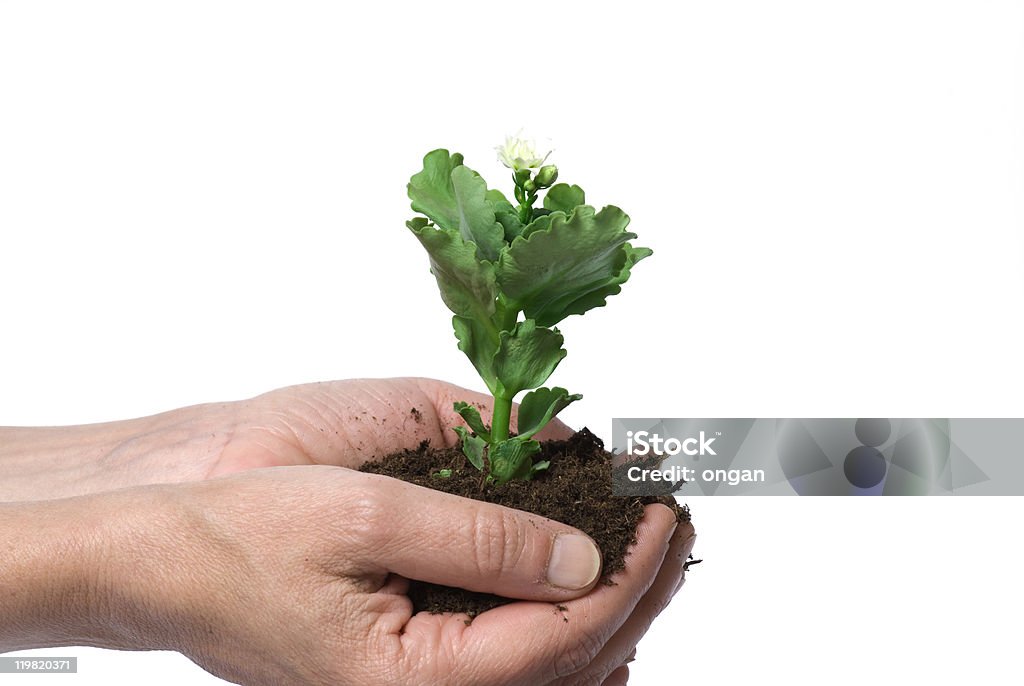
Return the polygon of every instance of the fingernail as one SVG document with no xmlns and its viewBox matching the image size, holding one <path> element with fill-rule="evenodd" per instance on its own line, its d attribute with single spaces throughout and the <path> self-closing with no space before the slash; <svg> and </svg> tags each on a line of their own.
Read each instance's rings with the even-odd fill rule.
<svg viewBox="0 0 1024 686">
<path fill-rule="evenodd" d="M 560 534 L 555 538 L 547 571 L 547 579 L 550 584 L 565 589 L 576 590 L 589 586 L 598 576 L 601 566 L 601 557 L 597 548 L 590 538 L 577 534 Z"/>
</svg>

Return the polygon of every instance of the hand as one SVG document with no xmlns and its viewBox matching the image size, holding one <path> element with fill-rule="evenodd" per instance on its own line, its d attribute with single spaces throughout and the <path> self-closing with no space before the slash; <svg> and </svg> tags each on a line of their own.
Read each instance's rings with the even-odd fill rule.
<svg viewBox="0 0 1024 686">
<path fill-rule="evenodd" d="M 60 497 L 140 484 L 197 481 L 264 467 L 291 465 L 332 465 L 355 466 L 370 458 L 416 446 L 425 438 L 437 445 L 453 445 L 457 436 L 449 429 L 462 421 L 451 408 L 457 398 L 480 404 L 487 415 L 490 398 L 441 382 L 419 379 L 345 381 L 289 387 L 242 402 L 197 406 L 137 420 L 82 427 L 5 430 L 0 464 L 11 467 L 3 484 L 9 500 Z M 590 684 L 609 674 L 609 683 L 623 683 L 627 670 L 618 666 L 630 657 L 638 640 L 681 584 L 682 564 L 693 545 L 691 525 L 678 527 L 667 555 L 663 546 L 654 546 L 655 553 L 633 551 L 623 574 L 632 580 L 613 587 L 601 587 L 573 605 L 562 603 L 577 617 L 598 616 L 590 603 L 606 604 L 605 621 L 583 628 L 583 646 L 566 652 L 559 673 L 573 672 L 563 683 L 573 683 L 584 674 Z M 671 527 L 668 509 L 651 505 L 641 530 Z M 565 437 L 570 431 L 555 420 L 539 438 Z M 475 626 L 500 611 L 502 616 L 519 610 L 521 603 L 490 611 L 476 620 Z M 47 469 L 38 463 L 41 455 L 54 465 L 46 480 L 37 477 Z M 439 583 L 474 588 L 466 582 L 450 578 Z M 412 623 L 441 619 L 417 616 Z M 450 527 L 455 519 L 449 516 L 440 527 Z M 279 474 L 289 470 L 264 470 L 262 474 Z M 27 466 L 23 473 L 31 478 L 20 478 L 18 466 Z M 505 637 L 514 645 L 522 638 Z M 506 589 L 497 592 L 520 598 Z M 614 605 L 617 615 L 607 614 Z"/>
<path fill-rule="evenodd" d="M 236 427 L 219 455 L 205 455 L 211 477 L 259 467 L 310 464 L 324 464 L 356 468 L 368 460 L 416 447 L 425 439 L 435 446 L 454 446 L 459 440 L 452 427 L 466 425 L 452 407 L 455 402 L 461 400 L 477 405 L 486 417 L 491 413 L 492 397 L 436 380 L 416 378 L 364 379 L 308 384 L 282 388 L 236 404 Z M 556 418 L 537 435 L 538 441 L 569 437 L 573 432 Z M 512 427 L 516 427 L 518 406 L 513 408 Z"/>
<path fill-rule="evenodd" d="M 209 474 L 220 475 L 263 466 L 310 464 L 328 464 L 355 467 L 370 459 L 418 446 L 425 439 L 436 445 L 454 446 L 458 438 L 450 428 L 464 424 L 452 407 L 457 399 L 479 405 L 485 417 L 491 410 L 491 397 L 435 380 L 417 379 L 357 380 L 300 385 L 276 390 L 240 404 L 241 428 L 219 454 Z M 612 637 L 598 636 L 589 642 L 592 648 L 604 640 L 608 642 L 588 664 L 575 671 L 591 675 L 581 683 L 603 683 L 593 677 L 606 675 L 610 684 L 625 683 L 629 673 L 623 662 L 631 657 L 647 629 L 681 587 L 684 577 L 682 567 L 693 548 L 696 533 L 690 523 L 678 527 L 655 579 L 645 593 L 628 599 L 633 607 Z M 556 418 L 538 436 L 539 440 L 566 438 L 573 432 Z M 585 649 L 569 662 L 589 657 Z M 517 426 L 517 406 L 513 408 L 512 427 Z M 577 674 L 565 683 L 576 683 Z M 653 506 L 647 510 L 668 510 Z"/>
<path fill-rule="evenodd" d="M 384 477 L 329 467 L 268 468 L 199 483 L 138 488 L 51 503 L 51 512 L 62 512 L 67 521 L 45 520 L 84 545 L 93 570 L 87 587 L 63 588 L 62 598 L 87 600 L 87 605 L 56 611 L 64 640 L 115 648 L 179 650 L 216 675 L 243 684 L 599 684 L 628 658 L 651 616 L 671 594 L 679 578 L 680 560 L 665 558 L 679 548 L 679 537 L 668 543 L 676 524 L 669 509 L 652 505 L 644 515 L 626 570 L 615 577 L 616 585 L 594 587 L 600 562 L 588 539 L 569 527 L 526 513 L 445 494 Z M 413 615 L 405 591 L 408 577 L 527 599 L 483 613 L 468 625 L 461 616 Z M 15 623 L 0 621 L 0 650 L 33 647 Z"/>
<path fill-rule="evenodd" d="M 320 464 L 356 467 L 366 461 L 419 445 L 425 439 L 437 446 L 453 446 L 458 439 L 451 427 L 464 425 L 452 406 L 457 399 L 480 405 L 489 414 L 491 398 L 444 382 L 413 378 L 335 381 L 287 387 L 248 400 L 193 406 L 138 419 L 85 426 L 34 428 L 0 428 L 0 502 L 51 499 L 148 484 L 195 481 L 254 468 L 273 466 Z M 566 437 L 572 432 L 556 419 L 538 435 L 538 440 Z"/>
</svg>

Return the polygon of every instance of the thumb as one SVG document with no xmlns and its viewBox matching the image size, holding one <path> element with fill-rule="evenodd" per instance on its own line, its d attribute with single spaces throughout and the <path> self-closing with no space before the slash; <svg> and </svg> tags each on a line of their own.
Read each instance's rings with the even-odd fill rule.
<svg viewBox="0 0 1024 686">
<path fill-rule="evenodd" d="M 592 539 L 577 529 L 534 514 L 432 490 L 383 476 L 365 474 L 364 494 L 375 493 L 372 507 L 365 509 L 372 521 L 364 521 L 359 528 L 369 540 L 362 540 L 364 561 L 374 572 L 386 571 L 413 579 L 521 599 L 544 601 L 566 600 L 583 595 L 595 585 L 601 572 L 601 554 Z"/>
</svg>

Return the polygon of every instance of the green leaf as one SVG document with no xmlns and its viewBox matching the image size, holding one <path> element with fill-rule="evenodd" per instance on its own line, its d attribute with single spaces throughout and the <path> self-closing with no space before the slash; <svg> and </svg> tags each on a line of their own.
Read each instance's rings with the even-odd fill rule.
<svg viewBox="0 0 1024 686">
<path fill-rule="evenodd" d="M 618 294 L 621 290 L 621 285 L 629 279 L 631 267 L 641 260 L 651 255 L 653 251 L 647 248 L 635 248 L 628 243 L 623 246 L 626 251 L 627 257 L 626 261 L 619 273 L 614 279 L 610 280 L 606 288 L 593 291 L 563 306 L 563 313 L 565 317 L 574 314 L 582 314 L 594 308 L 605 306 L 607 297 Z"/>
<path fill-rule="evenodd" d="M 515 208 L 498 189 L 491 189 L 487 191 L 487 200 L 493 205 L 496 220 L 502 225 L 504 234 L 504 242 L 509 243 L 522 233 L 523 226 L 519 218 L 518 213 Z"/>
<path fill-rule="evenodd" d="M 444 303 L 456 314 L 486 320 L 494 313 L 496 295 L 495 272 L 492 263 L 477 260 L 474 245 L 462 239 L 457 230 L 439 229 L 432 226 L 423 218 L 414 218 L 406 223 L 430 255 L 431 270 L 435 277 Z"/>
<path fill-rule="evenodd" d="M 626 278 L 622 279 L 623 282 L 628 279 L 628 270 L 638 262 L 653 254 L 653 250 L 641 247 L 637 248 L 628 243 L 624 246 L 627 252 L 627 262 L 625 266 L 627 273 Z"/>
<path fill-rule="evenodd" d="M 550 466 L 550 460 L 543 460 L 533 464 L 530 470 L 530 474 L 528 478 L 531 479 L 538 473 L 542 471 L 547 470 Z"/>
<path fill-rule="evenodd" d="M 454 409 L 466 422 L 470 429 L 486 441 L 491 441 L 490 431 L 484 424 L 480 414 L 476 407 L 462 401 L 454 402 Z"/>
<path fill-rule="evenodd" d="M 465 353 L 474 366 L 492 394 L 498 392 L 497 378 L 493 370 L 493 360 L 498 348 L 498 335 L 492 324 L 488 321 L 456 315 L 452 321 L 459 349 Z"/>
<path fill-rule="evenodd" d="M 496 208 L 500 208 L 504 206 L 513 207 L 507 199 L 505 195 L 498 189 L 488 189 L 486 192 L 486 199 Z"/>
<path fill-rule="evenodd" d="M 548 190 L 543 202 L 543 207 L 551 211 L 561 211 L 569 216 L 576 207 L 585 204 L 585 194 L 582 188 L 576 185 L 570 185 L 563 183 L 557 183 Z"/>
<path fill-rule="evenodd" d="M 407 188 L 408 195 L 412 202 L 412 209 L 425 215 L 443 229 L 458 230 L 460 226 L 460 218 L 452 178 L 452 171 L 463 164 L 463 156 L 458 153 L 451 154 L 445 149 L 438 149 L 427 153 L 423 160 L 423 169 L 411 178 Z"/>
<path fill-rule="evenodd" d="M 533 320 L 528 319 L 517 324 L 511 332 L 501 330 L 499 346 L 493 360 L 493 370 L 503 393 L 513 397 L 522 390 L 535 388 L 542 385 L 552 373 L 567 352 L 561 347 L 564 339 L 558 331 L 538 326 Z"/>
<path fill-rule="evenodd" d="M 499 485 L 513 479 L 526 479 L 530 477 L 533 465 L 531 457 L 540 451 L 540 443 L 533 440 L 524 440 L 519 437 L 500 442 L 490 447 L 489 456 L 490 474 Z"/>
<path fill-rule="evenodd" d="M 527 238 L 536 231 L 543 231 L 549 229 L 555 216 L 560 216 L 564 218 L 565 214 L 559 211 L 557 214 L 549 212 L 535 217 L 532 221 L 521 229 L 520 234 L 523 238 Z"/>
<path fill-rule="evenodd" d="M 462 441 L 462 448 L 463 452 L 471 464 L 481 472 L 484 468 L 484 454 L 487 444 L 485 440 L 478 436 L 472 436 L 465 427 L 455 427 L 454 430 L 460 437 Z"/>
<path fill-rule="evenodd" d="M 509 243 L 521 234 L 523 229 L 523 225 L 519 218 L 518 214 L 515 210 L 510 211 L 496 210 L 496 219 L 503 227 L 505 242 Z"/>
<path fill-rule="evenodd" d="M 512 306 L 525 312 L 526 317 L 534 319 L 541 326 L 552 326 L 571 314 L 581 314 L 595 307 L 604 305 L 608 296 L 621 292 L 621 286 L 629 277 L 632 266 L 652 253 L 649 249 L 629 246 L 627 241 L 637 236 L 625 230 L 629 217 L 617 207 L 609 206 L 596 213 L 593 207 L 585 205 L 576 208 L 570 217 L 557 213 L 552 213 L 549 226 L 532 231 L 528 236 L 517 238 L 501 256 L 497 266 L 498 285 Z"/>
<path fill-rule="evenodd" d="M 583 395 L 577 394 L 570 395 L 566 389 L 558 387 L 550 388 L 542 387 L 532 391 L 525 396 L 519 407 L 518 420 L 518 433 L 520 437 L 531 437 L 544 427 L 550 420 L 571 403 L 581 399 Z"/>
<path fill-rule="evenodd" d="M 458 225 L 461 237 L 476 244 L 478 258 L 493 261 L 497 259 L 500 250 L 505 244 L 505 231 L 502 224 L 497 221 L 495 208 L 487 197 L 488 192 L 485 181 L 477 173 L 465 166 L 458 166 L 451 171 L 451 180 L 457 205 L 459 221 Z"/>
</svg>

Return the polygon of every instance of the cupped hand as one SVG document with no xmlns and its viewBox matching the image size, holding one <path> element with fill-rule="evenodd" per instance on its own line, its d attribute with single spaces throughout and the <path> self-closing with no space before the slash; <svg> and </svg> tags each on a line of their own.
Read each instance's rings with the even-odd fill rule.
<svg viewBox="0 0 1024 686">
<path fill-rule="evenodd" d="M 263 466 L 316 464 L 356 467 L 370 459 L 417 446 L 426 439 L 434 445 L 453 446 L 458 440 L 452 428 L 463 424 L 452 403 L 460 399 L 477 405 L 485 417 L 491 413 L 491 397 L 428 378 L 353 380 L 301 385 L 280 389 L 239 404 L 240 428 L 222 451 L 209 475 L 215 476 Z M 619 616 L 608 616 L 600 627 L 584 627 L 583 643 L 573 649 L 557 646 L 558 658 L 552 658 L 554 673 L 568 683 L 625 683 L 629 670 L 623 666 L 650 625 L 682 585 L 682 567 L 694 544 L 693 526 L 684 523 L 666 548 L 655 546 L 657 562 L 645 567 L 634 553 L 625 573 L 630 583 L 616 579 L 618 586 L 602 587 L 573 606 L 563 603 L 569 613 L 595 617 L 591 602 L 618 607 Z M 510 622 L 526 609 L 520 603 L 485 613 L 472 624 L 483 626 L 490 622 Z M 646 527 L 671 527 L 667 508 L 651 506 L 638 535 L 640 541 Z M 568 437 L 573 432 L 556 418 L 537 437 L 542 440 Z M 432 621 L 435 628 L 452 620 L 423 617 L 422 622 Z M 513 408 L 512 427 L 516 426 L 518 408 Z M 459 582 L 447 581 L 446 585 L 468 587 Z M 543 646 L 553 646 L 545 639 Z"/>
<path fill-rule="evenodd" d="M 452 406 L 458 400 L 474 403 L 489 417 L 492 398 L 436 380 L 413 378 L 332 381 L 286 387 L 246 400 L 186 407 L 143 418 L 102 424 L 44 429 L 10 429 L 0 436 L 11 454 L 0 462 L 9 468 L 10 478 L 0 485 L 0 500 L 38 500 L 99 492 L 132 486 L 202 480 L 255 468 L 315 464 L 353 467 L 396 451 L 415 448 L 425 439 L 435 446 L 453 446 L 458 439 L 452 427 L 465 425 Z M 556 419 L 537 435 L 539 440 L 568 437 L 572 432 Z M 42 466 L 51 475 L 44 488 L 37 477 Z M 512 428 L 516 426 L 517 408 L 513 407 Z M 24 474 L 19 476 L 18 467 L 24 461 Z"/>
<path fill-rule="evenodd" d="M 564 684 L 621 683 L 624 663 L 649 623 L 680 584 L 688 524 L 677 530 L 674 515 L 662 505 L 648 506 L 624 571 L 614 577 L 615 585 L 596 585 L 601 560 L 590 539 L 572 528 L 531 514 L 441 493 L 385 477 L 325 466 L 262 469 L 197 483 L 122 490 L 106 497 L 105 506 L 130 515 L 109 526 L 118 534 L 109 546 L 102 606 L 114 619 L 115 635 L 102 645 L 179 650 L 216 675 L 243 684 Z M 486 612 L 467 623 L 465 615 L 414 614 L 405 593 L 408 577 L 524 599 Z"/>
<path fill-rule="evenodd" d="M 453 446 L 458 436 L 450 429 L 462 422 L 451 406 L 457 399 L 472 402 L 490 415 L 490 398 L 441 382 L 421 378 L 330 382 L 289 387 L 240 402 L 196 406 L 136 420 L 79 427 L 15 430 L 5 436 L 15 464 L 44 455 L 54 466 L 54 478 L 40 484 L 37 465 L 1 485 L 0 500 L 42 500 L 78 495 L 133 500 L 115 513 L 136 512 L 143 518 L 126 535 L 159 525 L 151 536 L 127 540 L 119 551 L 131 553 L 127 578 L 156 580 L 151 589 L 111 590 L 129 600 L 112 623 L 114 634 L 132 634 L 131 647 L 178 647 L 212 671 L 251 683 L 331 683 L 325 675 L 341 675 L 339 653 L 361 656 L 356 673 L 405 675 L 405 681 L 362 683 L 625 683 L 627 662 L 645 631 L 681 584 L 683 563 L 693 545 L 692 526 L 680 525 L 666 544 L 675 521 L 667 507 L 649 505 L 636 544 L 614 586 L 559 591 L 546 582 L 543 551 L 553 551 L 554 532 L 568 528 L 531 515 L 457 498 L 390 479 L 341 469 L 428 441 L 435 445 Z M 529 600 L 488 611 L 467 626 L 461 617 L 414 615 L 402 591 L 407 577 Z M 180 516 L 169 520 L 147 503 L 154 494 L 164 494 Z M 372 555 L 392 547 L 424 552 L 422 560 Z M 556 419 L 537 438 L 561 438 L 572 433 Z M 174 637 L 151 646 L 153 635 Z M 329 553 L 339 566 L 326 565 L 323 556 Z M 434 674 L 440 681 L 417 678 L 415 674 Z M 525 555 L 533 565 L 516 564 Z M 289 640 L 275 648 L 278 636 Z"/>
<path fill-rule="evenodd" d="M 235 426 L 229 439 L 218 455 L 211 455 L 210 477 L 259 467 L 310 464 L 325 464 L 355 468 L 369 460 L 416 447 L 425 439 L 435 446 L 454 446 L 458 438 L 452 427 L 466 425 L 452 407 L 459 400 L 478 405 L 485 418 L 490 416 L 492 399 L 488 396 L 437 380 L 417 378 L 361 379 L 299 385 L 280 389 L 235 404 Z M 572 431 L 556 419 L 537 435 L 538 440 L 569 437 Z M 517 410 L 515 406 L 511 426 L 516 427 Z"/>
</svg>

